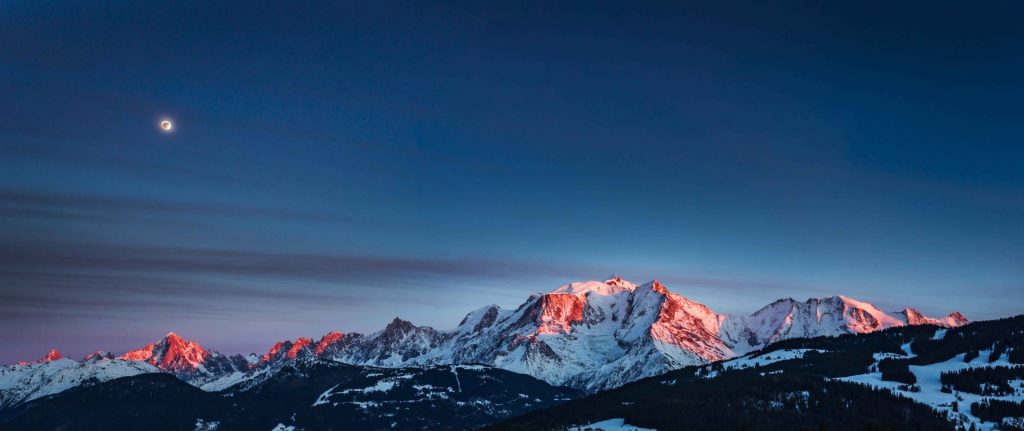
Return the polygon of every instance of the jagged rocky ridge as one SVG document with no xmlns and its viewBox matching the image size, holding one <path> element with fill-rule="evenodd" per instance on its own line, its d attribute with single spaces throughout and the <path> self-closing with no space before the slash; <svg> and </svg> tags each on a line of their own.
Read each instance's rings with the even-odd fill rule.
<svg viewBox="0 0 1024 431">
<path fill-rule="evenodd" d="M 148 345 L 140 349 L 128 352 L 116 358 L 120 360 L 145 362 L 158 368 L 162 371 L 173 374 L 185 380 L 195 384 L 217 379 L 222 376 L 233 372 L 251 369 L 251 361 L 240 355 L 227 356 L 215 351 L 209 351 L 203 348 L 195 341 L 186 341 L 172 331 L 158 342 Z"/>
<path fill-rule="evenodd" d="M 785 339 L 870 332 L 898 326 L 926 324 L 955 327 L 969 322 L 957 312 L 940 319 L 926 317 L 912 308 L 888 314 L 870 304 L 841 296 L 801 301 L 781 299 L 748 316 L 718 314 L 707 307 L 668 290 L 656 280 L 639 286 L 614 276 L 606 280 L 572 283 L 549 293 L 532 295 L 519 307 L 510 311 L 491 304 L 468 313 L 454 330 L 438 330 L 396 318 L 382 330 L 369 335 L 332 332 L 319 339 L 303 338 L 276 343 L 264 356 L 222 355 L 171 333 L 158 342 L 120 356 L 97 352 L 82 363 L 61 359 L 81 369 L 77 373 L 100 382 L 118 376 L 91 371 L 97 366 L 166 372 L 207 390 L 218 390 L 247 379 L 280 362 L 310 357 L 320 357 L 351 364 L 384 367 L 409 367 L 445 364 L 484 364 L 537 377 L 549 383 L 593 391 L 609 388 L 674 369 L 731 358 Z M 0 394 L 12 391 L 22 394 L 15 403 L 33 398 L 23 382 L 44 382 L 51 362 L 8 366 L 0 371 Z M 35 389 L 44 396 L 55 391 Z M 15 402 L 3 401 L 1 409 Z"/>
</svg>

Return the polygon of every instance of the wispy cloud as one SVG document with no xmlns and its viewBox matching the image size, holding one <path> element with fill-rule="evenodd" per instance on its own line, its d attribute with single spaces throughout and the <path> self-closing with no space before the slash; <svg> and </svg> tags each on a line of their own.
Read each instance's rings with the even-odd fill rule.
<svg viewBox="0 0 1024 431">
<path fill-rule="evenodd" d="M 379 329 L 376 319 L 381 314 L 405 317 L 418 323 L 442 325 L 455 321 L 472 308 L 494 302 L 512 306 L 531 292 L 554 290 L 558 283 L 598 278 L 613 272 L 610 268 L 561 262 L 472 257 L 392 256 L 351 253 L 295 253 L 249 249 L 89 243 L 74 241 L 13 241 L 0 238 L 0 338 L 13 339 L 28 330 L 47 340 L 73 329 L 91 336 L 97 329 L 126 326 L 146 335 L 168 330 L 219 327 L 206 335 L 225 343 L 229 335 L 254 331 L 272 331 L 310 335 L 326 329 L 369 331 Z M 770 281 L 688 275 L 660 269 L 613 268 L 629 274 L 641 274 L 667 282 L 672 290 L 685 294 L 714 291 L 719 295 L 746 295 L 757 290 L 770 297 L 780 286 Z M 22 351 L 10 360 L 32 357 Z"/>
<path fill-rule="evenodd" d="M 287 301 L 302 304 L 354 304 L 370 298 L 352 287 L 372 287 L 379 291 L 397 291 L 414 288 L 452 288 L 482 280 L 515 284 L 554 279 L 568 281 L 597 278 L 609 271 L 595 266 L 504 259 L 389 256 L 347 253 L 330 254 L 185 247 L 96 244 L 70 242 L 8 241 L 0 250 L 0 295 L 7 304 L 66 306 L 91 305 L 90 293 L 100 292 L 135 302 L 121 305 L 144 307 L 171 297 L 220 299 L 241 298 L 245 302 Z M 763 280 L 701 277 L 664 271 L 652 271 L 675 288 L 700 287 L 730 290 L 736 292 L 758 290 L 777 291 L 790 285 Z M 260 287 L 274 283 L 292 283 L 288 289 Z M 537 285 L 538 290 L 548 290 L 557 286 Z"/>
<path fill-rule="evenodd" d="M 245 206 L 211 202 L 189 202 L 133 197 L 105 196 L 39 191 L 0 189 L 0 217 L 39 217 L 63 219 L 85 219 L 100 220 L 108 218 L 129 218 L 140 219 L 146 216 L 165 216 L 184 217 L 221 216 L 268 219 L 280 221 L 298 221 L 328 223 L 346 223 L 379 224 L 380 222 L 351 216 L 320 213 L 274 208 Z"/>
<path fill-rule="evenodd" d="M 93 151 L 71 148 L 59 148 L 52 145 L 8 145 L 0 145 L 0 154 L 6 157 L 27 159 L 40 163 L 56 163 L 63 166 L 86 167 L 99 171 L 112 171 L 132 177 L 148 179 L 174 178 L 179 179 L 184 178 L 203 182 L 239 185 L 246 185 L 246 182 L 236 177 L 208 173 L 193 169 L 113 154 L 104 154 Z M 27 132 L 21 139 L 32 139 L 35 135 Z M 81 141 L 81 137 L 69 136 L 65 138 Z"/>
<path fill-rule="evenodd" d="M 92 244 L 53 242 L 21 242 L 7 244 L 0 252 L 0 269 L 40 269 L 69 271 L 73 270 L 222 275 L 334 281 L 358 281 L 362 282 L 400 277 L 443 276 L 503 277 L 530 274 L 553 276 L 580 272 L 580 267 L 567 270 L 566 266 L 548 263 L 460 258 L 403 257 L 350 254 L 289 253 L 230 249 Z"/>
</svg>

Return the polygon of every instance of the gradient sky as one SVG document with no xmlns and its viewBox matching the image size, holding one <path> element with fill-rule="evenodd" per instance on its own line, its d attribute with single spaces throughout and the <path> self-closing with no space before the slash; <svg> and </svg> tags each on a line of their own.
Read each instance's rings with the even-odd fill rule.
<svg viewBox="0 0 1024 431">
<path fill-rule="evenodd" d="M 278 339 L 380 329 L 394 317 L 450 329 L 470 310 L 491 303 L 514 308 L 532 293 L 616 273 L 639 283 L 658 278 L 672 290 L 721 312 L 748 313 L 782 296 L 803 299 L 840 293 L 893 310 L 910 304 L 931 315 L 957 310 L 976 320 L 1024 313 L 1024 2 L 717 2 L 651 7 L 593 2 L 279 2 L 274 5 L 202 0 L 161 2 L 0 1 L 0 363 L 36 358 L 53 346 L 76 358 L 97 349 L 122 352 L 175 332 L 225 353 L 263 351 Z M 156 123 L 167 116 L 177 123 L 173 134 L 161 134 Z"/>
</svg>

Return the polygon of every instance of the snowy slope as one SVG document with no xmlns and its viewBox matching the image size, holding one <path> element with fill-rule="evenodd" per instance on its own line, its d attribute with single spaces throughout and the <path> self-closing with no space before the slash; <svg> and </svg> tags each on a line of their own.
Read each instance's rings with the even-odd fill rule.
<svg viewBox="0 0 1024 431">
<path fill-rule="evenodd" d="M 101 382 L 117 378 L 145 373 L 161 372 L 158 368 L 144 362 L 125 360 L 97 360 L 81 363 L 65 358 L 34 363 L 9 365 L 0 369 L 0 410 L 5 409 L 41 397 L 58 393 L 83 384 Z"/>
<path fill-rule="evenodd" d="M 968 319 L 960 313 L 956 312 L 951 313 L 947 316 L 942 318 L 932 318 L 925 316 L 917 310 L 912 308 L 907 308 L 899 312 L 895 313 L 897 317 L 901 319 L 904 324 L 911 325 L 931 324 L 940 326 L 955 327 L 969 323 Z"/>
<path fill-rule="evenodd" d="M 991 351 L 980 351 L 980 356 L 968 362 L 964 362 L 964 354 L 960 354 L 947 361 L 920 366 L 910 365 L 910 370 L 917 379 L 916 386 L 921 389 L 917 391 L 904 390 L 906 385 L 896 382 L 882 380 L 881 373 L 876 372 L 840 378 L 838 380 L 862 384 L 878 389 L 884 389 L 929 406 L 936 410 L 945 414 L 952 420 L 973 425 L 980 431 L 993 430 L 996 424 L 990 422 L 984 422 L 971 414 L 969 406 L 984 399 L 994 399 L 1018 402 L 1024 401 L 1024 389 L 1020 389 L 1024 382 L 1016 381 L 1013 386 L 1017 388 L 1015 393 L 1003 396 L 981 395 L 958 391 L 947 393 L 941 391 L 940 375 L 944 372 L 958 371 L 966 369 L 997 366 L 1010 367 L 1017 365 L 1009 362 L 1005 353 L 995 361 L 988 361 Z M 958 412 L 953 411 L 953 403 L 959 404 Z M 905 357 L 912 357 L 913 353 L 909 352 Z"/>
<path fill-rule="evenodd" d="M 815 352 L 820 353 L 824 350 L 816 349 L 782 349 L 760 354 L 756 352 L 737 358 L 721 362 L 720 363 L 722 370 L 744 369 L 761 367 L 778 362 L 795 359 L 802 359 L 809 352 Z M 710 371 L 703 377 L 708 378 L 713 378 L 720 373 L 717 371 Z"/>
<path fill-rule="evenodd" d="M 596 430 L 605 431 L 657 431 L 649 428 L 641 428 L 627 424 L 623 418 L 616 418 L 579 426 L 573 426 L 569 428 L 569 431 L 598 431 Z"/>
<path fill-rule="evenodd" d="M 957 312 L 941 319 L 927 318 L 912 308 L 891 315 L 879 310 L 873 304 L 838 295 L 819 299 L 814 297 L 802 303 L 791 298 L 778 300 L 748 316 L 723 316 L 722 330 L 718 335 L 739 354 L 760 349 L 774 342 L 786 339 L 822 336 L 835 336 L 852 333 L 866 333 L 898 326 L 929 324 L 953 327 L 965 325 L 969 321 Z"/>
</svg>

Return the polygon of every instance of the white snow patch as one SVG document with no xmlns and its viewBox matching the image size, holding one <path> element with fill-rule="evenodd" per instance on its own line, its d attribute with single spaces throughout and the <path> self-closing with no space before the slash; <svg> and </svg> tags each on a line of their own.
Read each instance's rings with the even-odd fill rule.
<svg viewBox="0 0 1024 431">
<path fill-rule="evenodd" d="M 88 381 L 102 382 L 121 377 L 160 372 L 157 368 L 145 362 L 119 359 L 82 363 L 66 358 L 48 362 L 0 367 L 0 410 L 15 405 L 48 395 L 59 393 L 78 386 Z"/>
<path fill-rule="evenodd" d="M 336 384 L 322 393 L 312 405 L 312 406 L 316 406 L 325 405 L 329 403 L 329 397 L 333 394 L 333 390 L 341 384 Z"/>
<path fill-rule="evenodd" d="M 769 352 L 754 356 L 745 356 L 719 363 L 727 370 L 732 369 L 743 369 L 763 366 L 774 363 L 787 360 L 803 358 L 805 354 L 811 351 L 821 353 L 826 351 L 817 349 L 783 349 Z M 710 372 L 705 375 L 709 378 L 717 377 L 718 372 Z"/>
<path fill-rule="evenodd" d="M 271 368 L 264 368 L 252 373 L 237 371 L 200 385 L 199 388 L 208 392 L 215 392 L 223 390 L 242 382 L 250 381 L 259 376 L 268 372 Z"/>
<path fill-rule="evenodd" d="M 363 388 L 349 389 L 344 390 L 338 393 L 346 394 L 353 393 L 388 392 L 396 386 L 399 379 L 410 379 L 414 376 L 410 374 L 408 375 L 402 375 L 384 379 L 377 381 L 375 385 Z"/>
<path fill-rule="evenodd" d="M 626 424 L 624 419 L 620 418 L 615 418 L 603 421 L 580 426 L 575 426 L 569 429 L 571 431 L 582 431 L 587 429 L 609 431 L 657 431 L 656 429 L 646 428 L 642 428 Z"/>
<path fill-rule="evenodd" d="M 380 403 L 372 401 L 354 401 L 350 402 L 347 402 L 347 404 L 353 404 L 359 406 L 360 408 L 365 410 L 371 407 L 377 407 L 381 405 Z"/>
<path fill-rule="evenodd" d="M 907 358 L 912 358 L 916 356 L 912 351 L 910 342 L 909 342 L 902 345 L 901 344 L 901 349 L 905 354 Z"/>
<path fill-rule="evenodd" d="M 195 427 L 193 431 L 215 431 L 219 429 L 219 421 L 210 421 L 208 422 L 201 418 L 196 420 Z"/>
<path fill-rule="evenodd" d="M 457 370 L 459 368 L 456 366 L 452 366 L 450 370 L 454 375 L 457 384 L 458 390 L 458 392 L 462 392 L 461 386 L 461 382 L 460 382 Z"/>
</svg>

